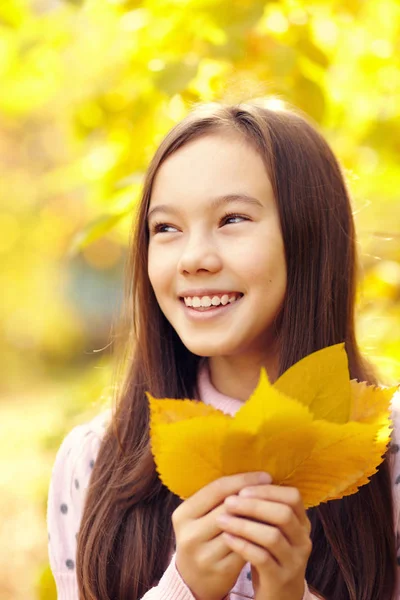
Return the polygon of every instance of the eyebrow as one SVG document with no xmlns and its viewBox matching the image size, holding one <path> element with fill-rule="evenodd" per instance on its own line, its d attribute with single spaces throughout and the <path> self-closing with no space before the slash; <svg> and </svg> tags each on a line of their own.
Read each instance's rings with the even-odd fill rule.
<svg viewBox="0 0 400 600">
<path fill-rule="evenodd" d="M 219 208 L 219 207 L 230 203 L 239 201 L 243 202 L 263 208 L 263 204 L 256 198 L 245 194 L 226 194 L 213 198 L 209 206 L 213 209 Z M 158 212 L 170 213 L 175 215 L 179 213 L 179 209 L 169 205 L 164 204 L 162 205 L 158 205 L 154 207 L 148 212 L 147 217 L 147 222 L 154 214 Z"/>
</svg>

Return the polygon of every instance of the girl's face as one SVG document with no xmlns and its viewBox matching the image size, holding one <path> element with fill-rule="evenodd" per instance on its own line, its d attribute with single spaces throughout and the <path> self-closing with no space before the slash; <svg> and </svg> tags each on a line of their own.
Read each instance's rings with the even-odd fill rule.
<svg viewBox="0 0 400 600">
<path fill-rule="evenodd" d="M 173 154 L 162 164 L 155 178 L 148 214 L 150 236 L 149 247 L 148 274 L 160 308 L 186 347 L 193 353 L 200 356 L 264 355 L 274 338 L 273 322 L 282 304 L 286 289 L 286 268 L 283 242 L 277 208 L 270 181 L 261 157 L 246 141 L 234 133 L 212 133 L 188 143 Z M 240 299 L 231 302 L 228 300 L 239 295 Z M 201 303 L 207 306 L 195 308 Z"/>
</svg>

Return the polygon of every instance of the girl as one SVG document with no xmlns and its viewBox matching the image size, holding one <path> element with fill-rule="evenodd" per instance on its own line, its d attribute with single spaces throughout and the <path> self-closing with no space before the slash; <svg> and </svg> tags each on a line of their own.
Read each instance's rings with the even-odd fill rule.
<svg viewBox="0 0 400 600">
<path fill-rule="evenodd" d="M 359 353 L 354 332 L 354 310 L 356 283 L 356 244 L 350 200 L 340 168 L 326 141 L 297 110 L 272 111 L 256 103 L 229 106 L 214 104 L 199 107 L 171 130 L 157 150 L 146 175 L 128 260 L 126 295 L 130 319 L 127 335 L 126 374 L 114 414 L 101 414 L 90 422 L 74 428 L 65 438 L 57 454 L 49 490 L 48 509 L 49 557 L 60 600 L 221 600 L 226 597 L 254 597 L 258 600 L 387 600 L 400 597 L 396 584 L 396 532 L 399 523 L 397 413 L 393 408 L 394 431 L 391 446 L 376 475 L 354 495 L 305 511 L 298 489 L 274 485 L 268 473 L 246 473 L 218 479 L 183 502 L 159 481 L 149 444 L 149 410 L 145 390 L 156 397 L 197 398 L 233 415 L 256 387 L 262 365 L 272 382 L 299 359 L 324 347 L 345 341 L 351 378 L 376 383 L 376 375 Z"/>
</svg>

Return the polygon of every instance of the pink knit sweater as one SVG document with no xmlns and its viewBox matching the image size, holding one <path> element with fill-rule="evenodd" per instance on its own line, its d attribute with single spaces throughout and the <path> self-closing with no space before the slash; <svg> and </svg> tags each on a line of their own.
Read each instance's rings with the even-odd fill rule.
<svg viewBox="0 0 400 600">
<path fill-rule="evenodd" d="M 57 586 L 58 600 L 79 600 L 75 567 L 76 555 L 76 538 L 80 525 L 86 492 L 104 431 L 111 416 L 111 408 L 88 422 L 72 429 L 64 439 L 57 453 L 49 486 L 47 510 L 48 546 L 50 566 Z M 157 585 L 153 587 L 143 596 L 143 600 L 196 600 L 178 572 L 175 563 L 175 553 L 172 553 L 169 565 Z M 400 441 L 399 437 L 400 425 L 400 394 L 396 394 L 392 404 L 392 417 L 394 425 L 391 444 L 392 478 L 396 531 L 400 531 Z M 207 363 L 203 362 L 198 378 L 200 400 L 219 409 L 233 416 L 242 404 L 239 400 L 223 395 L 214 388 L 210 380 Z M 238 600 L 248 597 L 254 597 L 250 566 L 248 562 L 243 568 L 230 594 L 230 600 Z M 311 600 L 317 598 L 310 591 L 306 581 L 303 600 Z M 394 598 L 400 600 L 400 589 Z M 400 554 L 398 546 L 396 553 Z"/>
</svg>

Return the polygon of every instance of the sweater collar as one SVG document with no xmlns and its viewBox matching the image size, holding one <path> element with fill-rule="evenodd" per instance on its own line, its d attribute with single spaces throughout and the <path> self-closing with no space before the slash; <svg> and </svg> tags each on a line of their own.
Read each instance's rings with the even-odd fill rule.
<svg viewBox="0 0 400 600">
<path fill-rule="evenodd" d="M 232 416 L 236 413 L 243 404 L 241 400 L 225 395 L 218 391 L 211 382 L 208 358 L 206 358 L 199 363 L 197 385 L 200 399 L 206 404 L 210 405 Z"/>
</svg>

